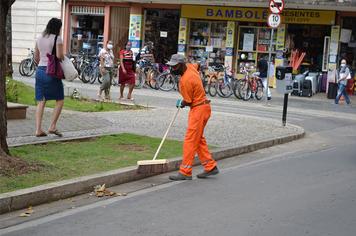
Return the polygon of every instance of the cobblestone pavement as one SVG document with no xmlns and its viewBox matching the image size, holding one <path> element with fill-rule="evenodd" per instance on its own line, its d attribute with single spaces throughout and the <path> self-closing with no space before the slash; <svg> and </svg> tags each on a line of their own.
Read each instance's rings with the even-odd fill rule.
<svg viewBox="0 0 356 236">
<path fill-rule="evenodd" d="M 99 113 L 88 113 L 69 111 L 63 111 L 58 124 L 58 129 L 65 135 L 61 139 L 53 135 L 45 137 L 38 138 L 34 136 L 35 130 L 35 107 L 28 108 L 27 120 L 10 120 L 8 123 L 8 145 L 14 146 L 32 143 L 38 143 L 56 140 L 64 140 L 94 136 L 126 132 L 157 137 L 162 137 L 175 111 L 174 100 L 180 96 L 175 92 L 169 93 L 145 89 L 136 91 L 140 96 L 137 100 L 138 103 L 144 106 L 156 104 L 154 108 L 135 111 L 103 112 Z M 247 143 L 260 141 L 284 136 L 297 133 L 301 128 L 291 125 L 284 127 L 281 126 L 281 121 L 270 118 L 253 115 L 244 115 L 234 111 L 224 112 L 224 110 L 218 108 L 227 106 L 234 101 L 214 99 L 212 116 L 207 126 L 205 135 L 209 144 L 221 147 L 236 146 L 242 145 Z M 189 108 L 186 108 L 181 111 L 168 137 L 172 139 L 182 140 L 184 136 Z M 70 83 L 65 82 L 67 90 L 77 87 L 89 97 L 95 96 L 96 86 L 85 85 L 80 82 Z M 46 130 L 49 126 L 52 109 L 48 108 L 44 115 L 43 129 Z M 28 84 L 32 84 L 33 80 L 24 78 L 23 80 Z"/>
</svg>

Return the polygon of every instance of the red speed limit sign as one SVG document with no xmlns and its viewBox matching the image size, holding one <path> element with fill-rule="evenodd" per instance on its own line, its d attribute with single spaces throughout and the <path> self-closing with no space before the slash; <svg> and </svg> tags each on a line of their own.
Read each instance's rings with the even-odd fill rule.
<svg viewBox="0 0 356 236">
<path fill-rule="evenodd" d="M 275 14 L 279 14 L 283 11 L 285 4 L 284 0 L 270 0 L 270 5 L 269 3 L 270 11 Z"/>
<path fill-rule="evenodd" d="M 268 18 L 268 22 L 267 22 L 270 27 L 272 28 L 276 28 L 280 25 L 281 21 L 281 16 L 278 14 L 270 14 Z"/>
</svg>

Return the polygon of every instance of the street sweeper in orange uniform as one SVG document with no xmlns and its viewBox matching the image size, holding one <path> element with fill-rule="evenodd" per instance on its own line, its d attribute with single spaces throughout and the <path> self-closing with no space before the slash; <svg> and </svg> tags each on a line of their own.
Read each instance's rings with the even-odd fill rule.
<svg viewBox="0 0 356 236">
<path fill-rule="evenodd" d="M 198 178 L 205 178 L 209 176 L 218 174 L 219 172 L 216 161 L 212 157 L 210 151 L 209 153 L 207 142 L 203 135 L 205 127 L 211 115 L 211 110 L 210 101 L 206 97 L 205 91 L 198 71 L 198 65 L 194 64 L 187 64 L 184 56 L 180 54 L 174 54 L 169 62 L 167 63 L 171 68 L 172 73 L 181 76 L 179 83 L 179 90 L 182 96 L 182 99 L 178 99 L 175 106 L 179 109 L 189 106 L 190 108 L 187 131 L 185 136 L 183 148 L 183 158 L 178 175 L 170 176 L 169 178 L 176 181 L 181 180 L 192 180 L 192 169 L 195 155 L 198 154 L 199 159 L 204 168 L 204 172 L 197 175 Z"/>
</svg>

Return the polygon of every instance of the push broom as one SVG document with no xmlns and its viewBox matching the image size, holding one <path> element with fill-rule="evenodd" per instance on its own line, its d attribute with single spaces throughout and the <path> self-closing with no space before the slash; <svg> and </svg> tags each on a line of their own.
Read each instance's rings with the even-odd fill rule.
<svg viewBox="0 0 356 236">
<path fill-rule="evenodd" d="M 137 172 L 141 174 L 159 173 L 163 173 L 167 171 L 168 169 L 168 160 L 166 159 L 156 159 L 170 130 L 179 112 L 180 108 L 178 108 L 171 121 L 165 133 L 157 150 L 152 160 L 141 160 L 137 162 L 138 168 Z"/>
</svg>

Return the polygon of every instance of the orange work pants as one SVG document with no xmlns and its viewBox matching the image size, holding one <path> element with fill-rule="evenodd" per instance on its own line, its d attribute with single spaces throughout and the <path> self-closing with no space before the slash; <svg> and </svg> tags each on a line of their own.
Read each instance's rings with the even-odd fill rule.
<svg viewBox="0 0 356 236">
<path fill-rule="evenodd" d="M 189 111 L 188 125 L 183 146 L 183 158 L 182 163 L 180 167 L 180 173 L 188 176 L 192 176 L 192 170 L 195 154 L 197 153 L 201 163 L 204 167 L 205 171 L 210 171 L 217 165 L 215 160 L 212 157 L 208 149 L 208 146 L 206 140 L 203 135 L 205 127 L 210 117 L 211 113 L 211 109 L 210 104 L 206 104 L 191 108 L 190 113 Z"/>
</svg>

